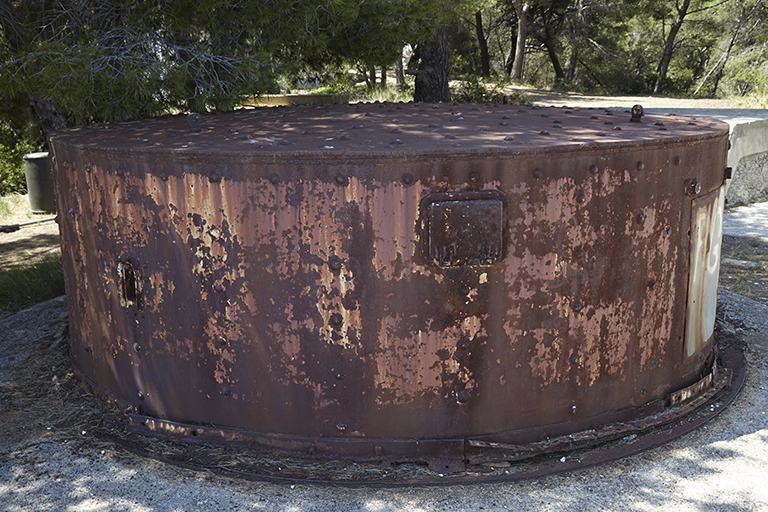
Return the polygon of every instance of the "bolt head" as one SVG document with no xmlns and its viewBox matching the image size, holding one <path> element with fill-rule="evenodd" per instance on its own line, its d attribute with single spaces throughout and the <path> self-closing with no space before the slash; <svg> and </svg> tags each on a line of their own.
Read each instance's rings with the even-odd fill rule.
<svg viewBox="0 0 768 512">
<path fill-rule="evenodd" d="M 222 386 L 220 389 L 220 393 L 224 396 L 229 396 L 231 393 L 231 389 L 227 386 Z"/>
<path fill-rule="evenodd" d="M 636 222 L 639 224 L 644 224 L 645 220 L 646 222 L 646 217 L 644 213 L 639 213 L 636 218 Z"/>
<path fill-rule="evenodd" d="M 644 168 L 644 162 L 640 161 L 638 161 L 636 165 L 636 167 L 638 171 L 642 171 Z"/>
<path fill-rule="evenodd" d="M 332 326 L 337 327 L 341 326 L 343 322 L 343 316 L 339 313 L 333 313 L 330 317 L 329 321 Z"/>
<path fill-rule="evenodd" d="M 457 343 L 457 348 L 461 350 L 468 350 L 470 346 L 471 341 L 467 338 L 461 338 Z"/>
<path fill-rule="evenodd" d="M 476 183 L 479 181 L 480 177 L 479 173 L 477 172 L 471 172 L 469 176 L 469 178 L 471 182 Z"/>
<path fill-rule="evenodd" d="M 220 346 L 224 346 L 227 345 L 227 338 L 223 336 L 218 336 L 217 339 L 217 341 Z"/>
<path fill-rule="evenodd" d="M 346 424 L 339 422 L 341 423 L 337 423 L 336 428 L 337 431 L 341 433 L 345 431 L 346 431 L 347 427 Z"/>
<path fill-rule="evenodd" d="M 280 178 L 278 174 L 277 174 L 274 173 L 269 176 L 269 182 L 274 185 L 278 184 L 280 180 Z"/>
<path fill-rule="evenodd" d="M 461 285 L 458 290 L 458 292 L 460 295 L 465 296 L 469 295 L 469 294 L 471 290 L 469 286 L 467 285 Z"/>
<path fill-rule="evenodd" d="M 340 370 L 334 370 L 333 372 L 333 376 L 336 380 L 340 380 L 339 381 L 344 379 L 344 373 Z"/>
<path fill-rule="evenodd" d="M 413 183 L 414 179 L 413 175 L 410 173 L 404 173 L 401 178 L 402 182 L 407 185 L 409 185 Z"/>
<path fill-rule="evenodd" d="M 574 249 L 573 254 L 574 258 L 578 260 L 582 259 L 583 258 L 585 253 L 584 252 L 583 248 L 579 247 L 578 247 Z"/>
<path fill-rule="evenodd" d="M 217 173 L 213 173 L 209 175 L 209 181 L 212 183 L 217 183 L 221 181 L 221 178 L 219 174 Z"/>
<path fill-rule="evenodd" d="M 456 399 L 459 403 L 463 404 L 468 402 L 470 400 L 470 396 L 468 392 L 464 390 L 460 391 L 456 394 Z"/>
<path fill-rule="evenodd" d="M 337 256 L 333 256 L 329 259 L 328 264 L 329 268 L 334 272 L 339 272 L 341 269 L 343 265 L 342 264 L 342 260 Z"/>
<path fill-rule="evenodd" d="M 542 177 L 542 173 L 541 169 L 537 168 L 535 168 L 532 172 L 534 179 L 539 179 Z"/>
<path fill-rule="evenodd" d="M 583 193 L 579 193 L 578 195 L 577 193 L 576 199 L 577 203 L 582 204 L 584 204 L 586 200 L 586 195 Z"/>
<path fill-rule="evenodd" d="M 583 306 L 581 302 L 579 301 L 574 301 L 571 306 L 573 311 L 575 312 L 579 312 L 582 310 Z"/>
<path fill-rule="evenodd" d="M 337 174 L 334 179 L 335 179 L 335 183 L 340 186 L 346 185 L 348 181 L 346 176 L 345 176 L 341 174 Z"/>
</svg>

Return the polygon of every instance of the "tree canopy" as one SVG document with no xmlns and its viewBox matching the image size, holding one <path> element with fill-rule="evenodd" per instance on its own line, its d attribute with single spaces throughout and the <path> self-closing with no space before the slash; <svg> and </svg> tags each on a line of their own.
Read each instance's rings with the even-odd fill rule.
<svg viewBox="0 0 768 512">
<path fill-rule="evenodd" d="M 768 9 L 763 0 L 371 0 L 261 0 L 6 0 L 0 4 L 0 116 L 10 120 L 20 105 L 30 105 L 45 132 L 71 125 L 148 117 L 170 112 L 227 110 L 253 95 L 278 91 L 278 85 L 310 70 L 321 72 L 356 67 L 361 70 L 386 69 L 399 60 L 405 42 L 425 51 L 421 62 L 415 61 L 410 74 L 430 78 L 444 92 L 449 74 L 521 78 L 538 86 L 553 86 L 604 93 L 703 95 L 768 93 Z M 438 67 L 440 76 L 427 75 Z"/>
</svg>

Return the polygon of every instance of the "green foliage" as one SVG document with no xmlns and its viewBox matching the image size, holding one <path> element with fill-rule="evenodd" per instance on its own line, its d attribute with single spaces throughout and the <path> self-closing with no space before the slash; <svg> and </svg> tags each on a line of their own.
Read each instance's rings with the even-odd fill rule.
<svg viewBox="0 0 768 512">
<path fill-rule="evenodd" d="M 40 302 L 57 297 L 65 293 L 63 270 L 60 261 L 60 253 L 56 252 L 45 256 L 28 263 L 0 268 L 0 318 L 28 307 Z"/>
<path fill-rule="evenodd" d="M 458 81 L 458 85 L 451 91 L 452 100 L 457 101 L 471 103 L 501 103 L 506 94 L 510 102 L 517 104 L 525 104 L 526 98 L 522 95 L 505 93 L 503 89 L 505 82 L 497 77 L 490 79 L 485 79 L 473 75 L 469 75 Z"/>
<path fill-rule="evenodd" d="M 26 183 L 23 162 L 23 155 L 40 150 L 19 136 L 17 132 L 6 122 L 0 121 L 0 195 L 16 192 L 26 192 Z"/>
</svg>

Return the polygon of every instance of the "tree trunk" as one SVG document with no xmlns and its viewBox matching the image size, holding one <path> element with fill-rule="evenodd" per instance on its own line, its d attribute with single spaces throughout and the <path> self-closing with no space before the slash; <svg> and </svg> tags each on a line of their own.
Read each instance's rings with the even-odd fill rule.
<svg viewBox="0 0 768 512">
<path fill-rule="evenodd" d="M 490 77 L 490 59 L 487 41 L 484 35 L 482 21 L 482 13 L 479 9 L 475 15 L 477 36 L 481 54 L 481 59 L 482 77 Z"/>
<path fill-rule="evenodd" d="M 41 129 L 45 140 L 45 148 L 48 149 L 50 136 L 56 132 L 67 128 L 67 124 L 62 114 L 61 114 L 53 101 L 40 95 L 32 94 L 29 99 L 30 107 L 32 111 L 33 115 Z"/>
<path fill-rule="evenodd" d="M 525 52 L 525 45 L 527 37 L 527 18 L 530 7 L 528 3 L 523 3 L 522 0 L 515 0 L 514 4 L 518 19 L 518 28 L 514 62 L 512 71 L 511 78 L 516 79 L 521 79 L 523 72 L 523 64 Z"/>
<path fill-rule="evenodd" d="M 405 86 L 404 69 L 402 56 L 396 60 L 395 65 L 396 85 L 397 89 L 401 92 L 405 90 Z"/>
<path fill-rule="evenodd" d="M 433 102 L 446 102 L 450 100 L 449 85 L 449 51 L 448 47 L 446 30 L 445 27 L 438 29 L 433 41 L 421 44 L 421 57 L 418 70 L 413 73 L 416 77 L 415 84 L 414 101 Z"/>
<path fill-rule="evenodd" d="M 690 0 L 683 0 L 682 5 L 678 9 L 678 14 L 674 22 L 671 26 L 666 41 L 662 58 L 658 68 L 658 77 L 653 90 L 653 94 L 659 94 L 663 91 L 663 86 L 670 63 L 673 55 L 675 39 L 682 25 L 690 4 Z"/>
<path fill-rule="evenodd" d="M 570 81 L 574 80 L 579 54 L 578 50 L 581 44 L 582 40 L 584 20 L 584 0 L 578 0 L 577 5 L 576 17 L 574 21 L 573 32 L 572 48 L 568 66 L 568 70 L 565 78 Z"/>
<path fill-rule="evenodd" d="M 381 68 L 381 89 L 386 89 L 387 87 L 387 70 L 386 66 L 382 65 Z"/>
<path fill-rule="evenodd" d="M 546 48 L 554 69 L 556 78 L 562 81 L 565 77 L 565 75 L 556 52 L 555 49 L 554 39 L 551 28 L 548 24 L 544 29 L 545 37 L 544 44 Z"/>
<path fill-rule="evenodd" d="M 376 87 L 376 72 L 375 67 L 373 64 L 369 65 L 369 70 L 368 75 L 369 73 L 370 86 L 372 89 Z"/>
<path fill-rule="evenodd" d="M 507 75 L 511 76 L 513 68 L 516 52 L 516 35 L 511 33 L 511 48 L 509 56 L 505 63 L 505 70 Z"/>
</svg>

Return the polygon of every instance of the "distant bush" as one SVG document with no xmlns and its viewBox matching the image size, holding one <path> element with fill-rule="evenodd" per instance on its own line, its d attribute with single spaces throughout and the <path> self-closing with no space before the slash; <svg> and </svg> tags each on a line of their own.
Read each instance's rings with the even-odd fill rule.
<svg viewBox="0 0 768 512">
<path fill-rule="evenodd" d="M 0 195 L 15 192 L 23 193 L 26 192 L 26 183 L 23 162 L 23 155 L 39 150 L 35 146 L 24 140 L 6 123 L 0 121 Z"/>
</svg>

